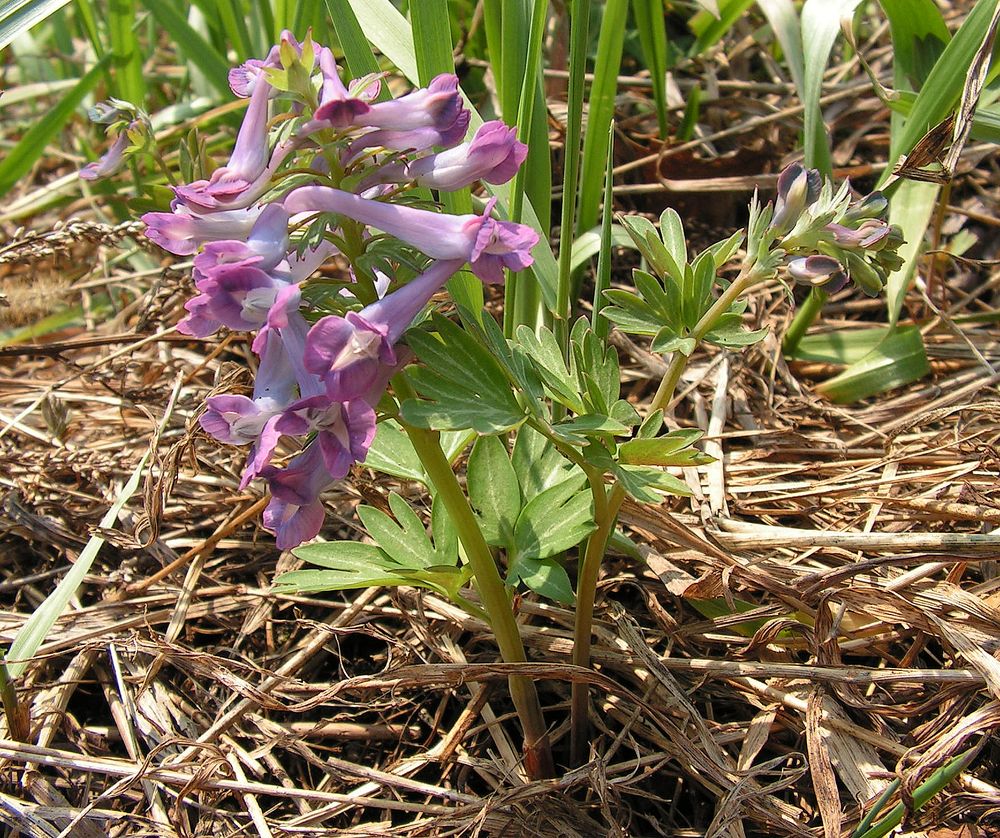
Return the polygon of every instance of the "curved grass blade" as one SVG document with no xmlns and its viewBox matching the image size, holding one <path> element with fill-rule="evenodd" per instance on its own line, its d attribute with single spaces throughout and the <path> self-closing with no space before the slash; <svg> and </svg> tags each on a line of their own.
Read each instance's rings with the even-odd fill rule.
<svg viewBox="0 0 1000 838">
<path fill-rule="evenodd" d="M 76 109 L 102 76 L 111 59 L 109 54 L 91 68 L 55 107 L 38 120 L 24 135 L 11 151 L 0 163 L 0 196 L 6 194 L 17 181 L 31 169 L 35 162 L 44 152 L 48 144 L 74 113 Z"/>
<path fill-rule="evenodd" d="M 5 48 L 22 33 L 27 31 L 37 24 L 41 22 L 67 4 L 71 0 L 7 0 L 0 5 L 0 51 Z"/>
</svg>

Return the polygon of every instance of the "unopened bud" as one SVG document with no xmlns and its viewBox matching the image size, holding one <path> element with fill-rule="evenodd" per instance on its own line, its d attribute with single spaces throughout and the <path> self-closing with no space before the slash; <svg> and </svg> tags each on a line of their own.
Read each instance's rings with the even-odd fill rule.
<svg viewBox="0 0 1000 838">
<path fill-rule="evenodd" d="M 771 227 L 784 231 L 792 228 L 804 210 L 818 198 L 822 183 L 822 178 L 816 169 L 807 169 L 798 163 L 794 163 L 782 170 L 777 183 L 777 193 Z"/>
<path fill-rule="evenodd" d="M 796 282 L 822 288 L 830 293 L 840 290 L 848 282 L 848 277 L 841 264 L 837 259 L 823 255 L 814 255 L 793 259 L 788 265 L 788 273 Z"/>
<path fill-rule="evenodd" d="M 865 219 L 884 219 L 888 211 L 889 205 L 885 196 L 880 192 L 873 192 L 849 208 L 844 215 L 844 220 L 848 223 L 861 221 Z"/>
</svg>

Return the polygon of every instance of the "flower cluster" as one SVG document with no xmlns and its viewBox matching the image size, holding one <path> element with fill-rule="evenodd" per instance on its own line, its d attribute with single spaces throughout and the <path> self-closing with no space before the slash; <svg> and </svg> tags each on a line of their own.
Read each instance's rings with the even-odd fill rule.
<svg viewBox="0 0 1000 838">
<path fill-rule="evenodd" d="M 146 213 L 147 236 L 170 253 L 194 257 L 193 279 L 199 294 L 188 301 L 180 332 L 203 338 L 221 327 L 255 333 L 251 348 L 260 357 L 252 394 L 210 396 L 200 424 L 222 443 L 250 446 L 242 484 L 261 476 L 272 494 L 263 519 L 283 550 L 316 536 L 325 517 L 319 495 L 365 457 L 375 435 L 376 407 L 392 375 L 410 359 L 400 337 L 443 284 L 467 263 L 482 282 L 502 282 L 504 267 L 517 271 L 530 265 L 538 235 L 526 226 L 492 219 L 493 201 L 479 214 L 454 216 L 414 206 L 416 189 L 455 190 L 483 180 L 494 184 L 511 179 L 528 151 L 501 122 L 486 123 L 465 143 L 470 119 L 453 75 L 440 75 L 426 87 L 392 100 L 379 99 L 380 78 L 366 77 L 345 85 L 331 51 L 308 38 L 300 44 L 287 31 L 265 59 L 248 61 L 230 72 L 230 88 L 249 102 L 229 161 L 205 177 L 175 188 L 171 211 Z M 305 283 L 335 253 L 351 265 L 351 282 L 325 302 L 327 314 L 317 319 Z M 281 467 L 275 463 L 282 436 L 302 439 L 299 452 Z"/>
<path fill-rule="evenodd" d="M 846 182 L 835 195 L 829 186 L 823 186 L 819 172 L 794 163 L 783 171 L 778 180 L 778 192 L 771 222 L 772 232 L 782 237 L 781 248 L 794 256 L 787 265 L 789 276 L 797 282 L 822 288 L 831 294 L 853 280 L 867 295 L 876 296 L 882 289 L 888 275 L 899 268 L 903 262 L 896 252 L 903 242 L 900 227 L 887 223 L 888 201 L 881 193 L 875 192 L 852 204 L 849 198 L 849 186 Z"/>
</svg>

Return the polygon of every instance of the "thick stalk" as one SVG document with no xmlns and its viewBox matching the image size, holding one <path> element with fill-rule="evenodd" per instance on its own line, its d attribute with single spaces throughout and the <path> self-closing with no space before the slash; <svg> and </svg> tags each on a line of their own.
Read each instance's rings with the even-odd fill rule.
<svg viewBox="0 0 1000 838">
<path fill-rule="evenodd" d="M 806 300 L 798 310 L 783 339 L 782 350 L 787 355 L 793 355 L 807 330 L 815 320 L 829 297 L 828 293 L 819 288 L 812 288 Z"/>
<path fill-rule="evenodd" d="M 509 663 L 526 662 L 526 655 L 508 595 L 491 552 L 482 534 L 470 505 L 441 447 L 438 433 L 411 426 L 400 421 L 447 511 L 471 566 L 483 606 L 489 617 L 503 660 Z M 545 779 L 554 776 L 554 767 L 548 735 L 534 683 L 530 678 L 523 676 L 510 676 L 508 687 L 524 732 L 525 767 L 531 779 Z M 397 394 L 405 398 L 415 394 L 403 375 L 396 377 L 393 381 Z"/>
<path fill-rule="evenodd" d="M 574 631 L 573 664 L 589 668 L 590 664 L 593 618 L 597 584 L 606 546 L 613 533 L 619 510 L 626 494 L 620 483 L 615 483 L 609 489 L 601 482 L 597 485 L 591 480 L 591 488 L 594 496 L 596 529 L 589 539 L 579 571 Z M 751 266 L 745 265 L 738 276 L 703 316 L 690 334 L 699 343 L 718 318 L 752 285 L 760 279 Z M 586 757 L 589 727 L 588 716 L 588 687 L 584 684 L 574 683 L 572 688 L 571 711 L 571 755 L 574 765 L 582 763 Z M 649 408 L 650 413 L 666 406 L 672 398 L 687 362 L 687 357 L 675 351 Z"/>
</svg>

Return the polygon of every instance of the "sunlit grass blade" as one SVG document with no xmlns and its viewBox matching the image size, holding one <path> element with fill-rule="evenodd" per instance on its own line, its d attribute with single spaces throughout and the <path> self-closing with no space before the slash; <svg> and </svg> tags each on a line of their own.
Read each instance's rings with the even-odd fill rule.
<svg viewBox="0 0 1000 838">
<path fill-rule="evenodd" d="M 244 11 L 237 0 L 194 0 L 202 9 L 206 15 L 216 14 L 223 33 L 227 42 L 235 49 L 238 59 L 243 61 L 256 56 L 256 49 L 251 39 L 246 17 Z"/>
<path fill-rule="evenodd" d="M 5 48 L 22 33 L 27 31 L 67 4 L 71 0 L 9 0 L 0 6 L 0 51 Z"/>
<path fill-rule="evenodd" d="M 589 28 L 589 5 L 581 0 L 573 0 L 571 6 L 570 27 L 569 78 L 567 101 L 567 121 L 566 128 L 559 253 L 559 269 L 554 324 L 557 341 L 565 357 L 569 349 L 569 322 L 572 312 L 572 246 L 581 150 L 584 86 Z"/>
<path fill-rule="evenodd" d="M 818 385 L 817 391 L 836 403 L 848 403 L 916 381 L 928 374 L 930 370 L 920 332 L 916 327 L 902 327 L 894 330 L 877 346 L 842 373 Z"/>
<path fill-rule="evenodd" d="M 209 84 L 219 92 L 229 96 L 228 75 L 230 64 L 222 54 L 186 20 L 173 4 L 156 0 L 143 0 L 144 4 L 192 64 L 200 70 Z"/>
<path fill-rule="evenodd" d="M 918 260 L 923 251 L 924 237 L 938 200 L 940 189 L 939 184 L 916 181 L 900 181 L 897 187 L 890 205 L 889 222 L 900 226 L 904 241 L 898 252 L 903 262 L 902 266 L 888 277 L 885 290 L 886 301 L 890 323 L 895 324 L 900 316 L 906 293 L 910 286 L 918 266 Z"/>
<path fill-rule="evenodd" d="M 0 196 L 6 194 L 17 181 L 32 168 L 35 162 L 45 151 L 47 146 L 72 116 L 80 104 L 102 76 L 111 58 L 110 54 L 95 65 L 79 81 L 53 108 L 38 119 L 4 159 L 0 163 Z"/>
<path fill-rule="evenodd" d="M 893 64 L 894 86 L 897 91 L 918 89 L 928 77 L 935 63 L 951 39 L 951 35 L 934 0 L 880 0 L 880 4 L 889 22 L 893 46 Z"/>
<path fill-rule="evenodd" d="M 447 0 L 422 0 L 422 2 L 411 4 L 410 10 L 413 40 L 419 83 L 426 86 L 436 75 L 454 72 L 450 22 Z M 481 282 L 467 273 L 460 273 L 448 282 L 448 288 L 456 302 L 475 312 L 482 311 L 484 303 L 484 295 Z M 470 189 L 466 188 L 457 191 L 440 193 L 440 201 L 451 214 L 469 214 L 472 210 Z"/>
<path fill-rule="evenodd" d="M 820 101 L 822 93 L 822 82 L 832 49 L 840 31 L 842 18 L 853 13 L 861 0 L 807 0 L 802 10 L 801 25 L 803 61 L 803 87 L 800 93 L 804 109 L 804 158 L 806 167 L 818 168 L 822 174 L 829 175 L 832 167 L 830 155 L 829 138 L 824 126 Z"/>
<path fill-rule="evenodd" d="M 698 12 L 690 21 L 689 27 L 697 38 L 688 53 L 693 57 L 700 55 L 723 38 L 736 21 L 741 17 L 755 0 L 719 0 L 717 5 L 718 15 L 707 9 Z"/>
<path fill-rule="evenodd" d="M 91 537 L 70 569 L 53 591 L 31 615 L 14 638 L 7 656 L 7 670 L 11 677 L 16 678 L 21 674 L 79 587 L 105 542 L 104 538 L 95 535 Z M 150 454 L 148 450 L 141 458 L 130 478 L 100 523 L 101 529 L 113 528 L 122 509 L 139 487 L 144 469 Z"/>
<path fill-rule="evenodd" d="M 610 330 L 610 322 L 600 314 L 606 302 L 604 292 L 611 286 L 611 264 L 613 256 L 613 178 L 614 136 L 615 124 L 613 120 L 609 122 L 608 133 L 603 205 L 600 246 L 593 302 L 592 327 L 596 335 L 602 339 L 606 339 Z"/>
<path fill-rule="evenodd" d="M 666 138 L 668 132 L 666 91 L 667 45 L 665 18 L 662 0 L 633 0 L 632 7 L 644 60 L 651 77 L 660 138 Z"/>
<path fill-rule="evenodd" d="M 613 119 L 618 74 L 621 63 L 628 6 L 627 0 L 608 0 L 604 9 L 592 82 L 588 103 L 587 130 L 585 135 L 580 175 L 580 188 L 574 232 L 577 236 L 597 223 L 604 180 L 603 176 L 610 137 L 604 127 Z"/>
<path fill-rule="evenodd" d="M 113 77 L 117 94 L 120 98 L 141 106 L 144 102 L 146 86 L 143 71 L 143 60 L 142 51 L 134 30 L 136 23 L 136 0 L 111 0 L 108 9 L 108 18 L 111 52 L 114 57 L 115 70 Z"/>
<path fill-rule="evenodd" d="M 325 0 L 332 24 L 340 43 L 349 72 L 355 78 L 378 73 L 380 68 L 371 46 L 360 25 L 349 0 Z M 386 85 L 381 85 L 379 99 L 384 101 L 390 96 Z"/>
<path fill-rule="evenodd" d="M 805 90 L 805 60 L 803 50 L 802 34 L 798 14 L 792 0 L 757 0 L 758 6 L 767 19 L 784 53 L 784 59 L 793 82 L 801 97 Z"/>
<path fill-rule="evenodd" d="M 409 24 L 388 0 L 346 0 L 350 4 L 358 23 L 370 42 L 412 82 L 417 83 L 418 75 L 414 48 Z M 525 202 L 522 221 L 540 231 L 541 239 L 532 251 L 535 262 L 530 269 L 537 280 L 546 304 L 551 309 L 555 308 L 558 268 L 548 244 L 548 231 L 541 229 L 538 218 L 529 202 Z M 498 204 L 504 212 L 510 210 L 510 188 L 506 185 L 489 185 L 488 189 L 498 200 Z M 480 116 L 473 108 L 469 132 L 475 132 L 483 122 Z"/>
</svg>

